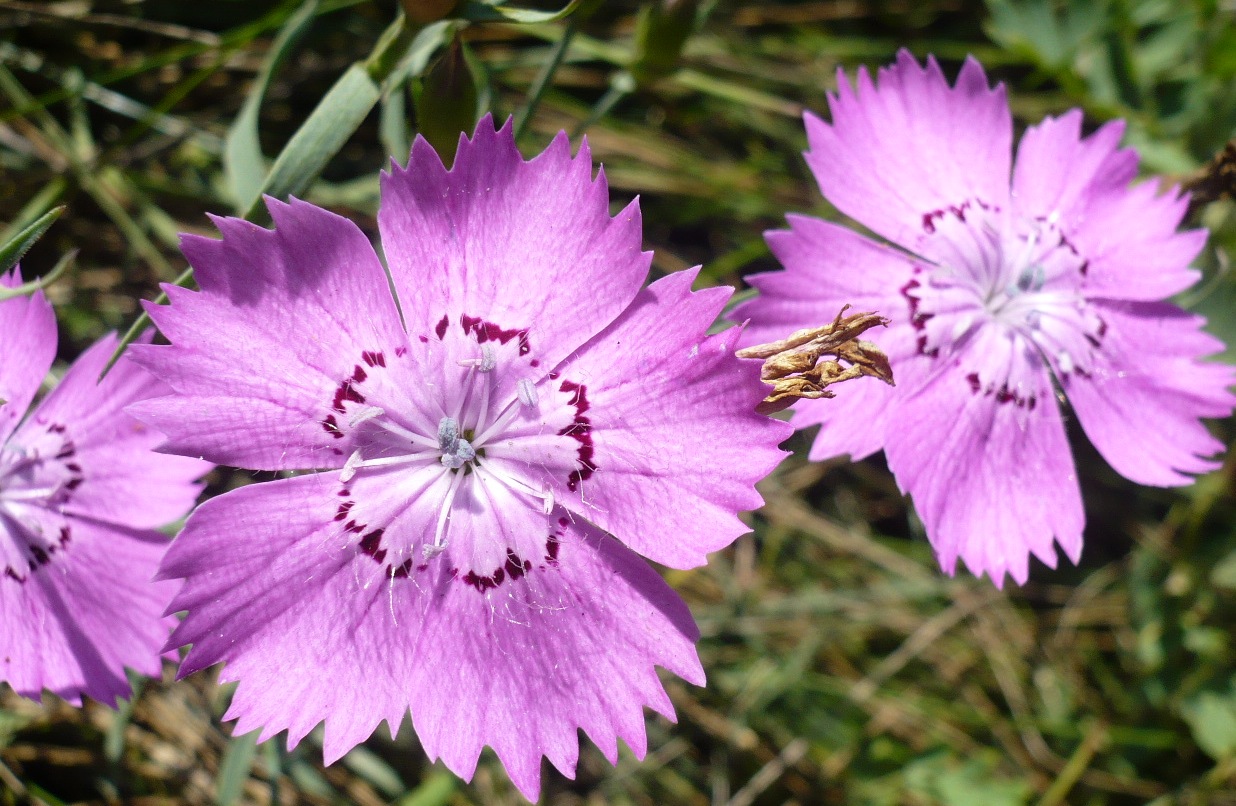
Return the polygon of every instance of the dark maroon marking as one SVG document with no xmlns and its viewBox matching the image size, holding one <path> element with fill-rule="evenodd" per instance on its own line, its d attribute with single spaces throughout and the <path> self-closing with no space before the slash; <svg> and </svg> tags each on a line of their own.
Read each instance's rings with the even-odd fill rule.
<svg viewBox="0 0 1236 806">
<path fill-rule="evenodd" d="M 345 412 L 344 403 L 349 401 L 361 404 L 365 402 L 366 398 L 354 388 L 352 379 L 348 379 L 340 384 L 335 393 L 332 408 L 339 413 Z"/>
<path fill-rule="evenodd" d="M 387 573 L 389 578 L 396 579 L 407 578 L 412 569 L 414 563 L 410 559 L 405 561 L 399 567 L 388 567 Z"/>
<path fill-rule="evenodd" d="M 964 201 L 959 205 L 952 205 L 924 213 L 921 220 L 923 229 L 929 234 L 934 234 L 936 230 L 936 222 L 951 214 L 964 224 L 966 220 L 966 212 L 973 205 L 985 211 L 999 212 L 999 206 L 990 205 L 977 198 Z"/>
<path fill-rule="evenodd" d="M 404 356 L 407 352 L 407 347 L 400 346 L 395 349 L 395 353 L 396 357 L 400 357 Z M 424 340 L 427 342 L 427 339 Z"/>
<path fill-rule="evenodd" d="M 558 432 L 561 436 L 568 436 L 578 441 L 577 456 L 578 468 L 572 471 L 568 478 L 568 488 L 572 491 L 576 491 L 580 482 L 589 479 L 598 468 L 594 462 L 595 455 L 593 440 L 591 435 L 592 427 L 589 419 L 583 415 L 591 408 L 586 395 L 586 386 L 569 381 L 563 381 L 559 389 L 569 394 L 568 404 L 575 407 L 575 414 L 571 423 Z"/>
<path fill-rule="evenodd" d="M 69 491 L 74 491 L 83 483 L 84 479 L 80 477 L 75 477 L 69 479 L 65 484 L 65 489 Z"/>
<path fill-rule="evenodd" d="M 531 569 L 531 563 L 522 559 L 512 550 L 508 548 L 506 561 L 503 567 L 508 577 L 512 580 L 516 580 L 524 576 L 527 571 Z"/>
<path fill-rule="evenodd" d="M 443 339 L 449 325 L 449 318 L 445 314 L 435 327 L 435 332 L 439 340 Z"/>
<path fill-rule="evenodd" d="M 1105 321 L 1099 317 L 1099 325 L 1095 334 L 1085 333 L 1084 336 L 1089 343 L 1094 347 L 1100 347 L 1101 343 L 1107 332 L 1107 326 Z M 1080 370 L 1075 370 L 1079 372 Z"/>
<path fill-rule="evenodd" d="M 938 356 L 938 348 L 927 350 L 927 336 L 925 330 L 925 325 L 935 314 L 922 314 L 919 310 L 919 299 L 909 293 L 914 289 L 921 287 L 921 283 L 913 277 L 900 289 L 901 295 L 906 299 L 910 309 L 910 323 L 917 333 L 916 344 L 919 353 L 931 357 Z M 915 270 L 916 274 L 922 269 L 916 266 Z"/>
<path fill-rule="evenodd" d="M 323 429 L 335 438 L 343 438 L 344 435 L 337 422 L 334 413 L 326 417 L 322 422 Z"/>
<path fill-rule="evenodd" d="M 72 458 L 75 454 L 75 444 L 70 440 L 66 440 L 60 450 L 54 458 L 57 459 L 67 459 Z"/>
<path fill-rule="evenodd" d="M 555 380 L 560 377 L 560 373 L 556 372 L 550 372 L 547 377 L 551 380 Z"/>
<path fill-rule="evenodd" d="M 386 557 L 387 551 L 381 548 L 381 541 L 384 533 L 384 529 L 377 529 L 363 536 L 358 545 L 363 553 L 372 558 L 375 562 L 382 563 Z"/>
<path fill-rule="evenodd" d="M 335 521 L 343 521 L 348 518 L 348 514 L 354 505 L 354 501 L 348 500 L 341 503 L 334 518 Z"/>
<path fill-rule="evenodd" d="M 508 547 L 506 559 L 503 564 L 487 576 L 478 575 L 475 571 L 470 571 L 460 579 L 480 593 L 497 588 L 507 580 L 518 580 L 527 574 L 532 568 L 532 563 L 522 558 Z M 451 569 L 451 577 L 456 577 L 459 569 Z"/>
<path fill-rule="evenodd" d="M 338 494 L 339 497 L 350 497 L 350 490 L 347 488 L 342 488 Z"/>
<path fill-rule="evenodd" d="M 428 569 L 428 565 L 426 562 L 425 564 L 421 564 L 416 566 L 416 570 L 419 572 L 424 571 Z"/>
<path fill-rule="evenodd" d="M 1080 274 L 1084 277 L 1088 275 L 1090 264 L 1089 260 L 1083 260 L 1078 270 Z"/>
<path fill-rule="evenodd" d="M 48 427 L 48 432 L 55 433 L 64 434 L 67 429 L 65 425 L 61 424 L 53 424 Z"/>
<path fill-rule="evenodd" d="M 529 329 L 504 329 L 494 323 L 485 321 L 477 317 L 472 317 L 465 315 L 461 318 L 461 326 L 465 334 L 474 334 L 478 343 L 484 343 L 488 341 L 496 341 L 501 344 L 506 344 L 512 339 L 518 339 L 519 355 L 525 355 L 530 352 L 530 345 L 528 339 Z"/>
<path fill-rule="evenodd" d="M 359 383 L 364 382 L 367 378 L 367 372 L 359 365 L 354 366 L 354 372 L 351 380 L 355 383 Z"/>
<path fill-rule="evenodd" d="M 367 524 L 362 524 L 353 519 L 348 521 L 344 526 L 344 531 L 359 534 L 365 530 Z"/>
<path fill-rule="evenodd" d="M 552 566 L 557 566 L 560 548 L 560 541 L 558 537 L 551 534 L 547 540 L 545 561 Z"/>
<path fill-rule="evenodd" d="M 69 462 L 71 463 L 66 463 L 65 467 L 69 470 L 74 473 L 82 473 L 82 468 L 80 464 L 73 462 Z"/>
<path fill-rule="evenodd" d="M 540 366 L 540 361 L 537 359 L 533 359 L 529 362 L 531 367 L 535 368 Z"/>
<path fill-rule="evenodd" d="M 362 359 L 371 367 L 377 366 L 382 367 L 386 367 L 386 361 L 383 353 L 379 351 L 362 351 Z"/>
<path fill-rule="evenodd" d="M 421 335 L 417 337 L 419 338 L 419 340 L 423 343 L 428 343 L 429 340 L 427 336 Z"/>
<path fill-rule="evenodd" d="M 971 373 L 966 376 L 966 378 L 969 383 L 972 393 L 978 393 L 981 387 L 980 379 L 977 373 Z"/>
<path fill-rule="evenodd" d="M 34 545 L 27 546 L 32 558 L 27 561 L 27 572 L 24 576 L 11 566 L 6 566 L 3 575 L 19 583 L 24 583 L 29 579 L 29 575 L 51 562 L 53 555 L 65 551 L 72 541 L 72 534 L 69 526 L 65 525 L 60 527 L 56 542 L 52 543 L 45 547 Z"/>
</svg>

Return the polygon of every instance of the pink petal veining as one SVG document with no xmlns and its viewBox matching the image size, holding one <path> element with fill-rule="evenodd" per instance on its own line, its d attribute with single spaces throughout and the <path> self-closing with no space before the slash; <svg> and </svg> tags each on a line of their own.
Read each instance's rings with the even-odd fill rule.
<svg viewBox="0 0 1236 806">
<path fill-rule="evenodd" d="M 604 176 L 595 176 L 586 144 L 573 158 L 565 135 L 531 161 L 519 156 L 510 128 L 484 119 L 448 171 L 419 139 L 408 164 L 383 177 L 379 227 L 395 299 L 371 248 L 354 226 L 302 202 L 274 206 L 274 231 L 220 219 L 223 240 L 186 239 L 186 252 L 205 281 L 200 292 L 178 291 L 153 316 L 173 345 L 142 349 L 136 357 L 177 391 L 133 410 L 168 434 L 167 451 L 197 453 L 248 468 L 302 468 L 318 472 L 244 487 L 205 503 L 190 519 L 161 566 L 160 578 L 184 580 L 171 609 L 188 611 L 168 646 L 191 644 L 182 675 L 222 662 L 221 678 L 239 683 L 226 717 L 266 738 L 286 729 L 292 745 L 323 721 L 327 761 L 341 757 L 385 720 L 393 731 L 408 712 L 426 753 L 469 779 L 483 747 L 491 746 L 522 793 L 537 798 L 542 757 L 567 776 L 574 775 L 581 728 L 612 762 L 620 739 L 641 757 L 646 750 L 643 708 L 673 717 L 655 667 L 703 683 L 694 643 L 699 634 L 684 605 L 640 556 L 688 568 L 745 531 L 736 513 L 762 503 L 753 487 L 782 457 L 777 446 L 790 429 L 753 413 L 764 393 L 757 364 L 734 357 L 730 334 L 706 335 L 728 296 L 723 290 L 689 291 L 693 272 L 666 278 L 641 291 L 651 256 L 643 251 L 636 203 L 611 216 Z"/>
<path fill-rule="evenodd" d="M 793 421 L 801 427 L 821 423 L 810 458 L 823 459 L 847 453 L 858 459 L 883 448 L 899 485 L 913 500 L 944 569 L 951 574 L 959 557 L 975 574 L 1026 581 L 1031 555 L 1054 567 L 1056 543 L 1074 563 L 1080 558 L 1084 514 L 1056 388 L 1061 388 L 1087 435 L 1115 469 L 1136 482 L 1161 485 L 1186 484 L 1193 474 L 1213 469 L 1222 446 L 1206 429 L 1201 418 L 1229 416 L 1234 405 L 1232 367 L 1202 360 L 1223 346 L 1201 331 L 1202 320 L 1160 300 L 1193 284 L 1199 274 L 1188 266 L 1206 240 L 1204 231 L 1177 231 L 1188 202 L 1174 190 L 1162 191 L 1154 180 L 1136 183 L 1137 154 L 1118 147 L 1124 124 L 1112 121 L 1083 138 L 1079 110 L 1028 127 L 1012 164 L 1010 115 L 1001 84 L 992 89 L 977 62 L 969 58 L 952 86 L 931 57 L 923 67 L 904 50 L 874 81 L 860 69 L 854 91 L 843 75 L 831 100 L 832 123 L 805 116 L 810 149 L 805 156 L 825 196 L 837 208 L 890 241 L 882 245 L 829 223 L 793 216 L 790 231 L 768 233 L 768 243 L 787 270 L 751 278 L 762 295 L 736 308 L 733 319 L 750 321 L 744 342 L 829 320 L 844 303 L 877 309 L 893 321 L 870 337 L 887 350 L 898 385 L 895 389 L 841 387 L 836 400 L 800 403 Z"/>
</svg>

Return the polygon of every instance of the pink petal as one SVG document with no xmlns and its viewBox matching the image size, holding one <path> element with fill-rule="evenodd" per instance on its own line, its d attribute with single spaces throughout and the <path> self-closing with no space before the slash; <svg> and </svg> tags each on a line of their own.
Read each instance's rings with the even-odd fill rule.
<svg viewBox="0 0 1236 806">
<path fill-rule="evenodd" d="M 0 444 L 4 443 L 28 409 L 56 355 L 58 336 L 54 314 L 42 291 L 32 295 L 14 298 L 0 302 L 0 404 Z M 0 276 L 0 287 L 14 287 L 21 284 L 20 272 L 16 269 Z"/>
<path fill-rule="evenodd" d="M 708 553 L 723 548 L 749 529 L 735 513 L 758 508 L 764 502 L 753 486 L 776 466 L 784 454 L 774 446 L 792 431 L 786 424 L 755 413 L 754 408 L 768 390 L 759 380 L 760 361 L 737 359 L 733 354 L 737 333 L 733 330 L 709 337 L 705 335 L 729 295 L 728 289 L 690 290 L 696 271 L 677 272 L 651 284 L 611 326 L 577 352 L 561 369 L 561 379 L 583 387 L 571 401 L 587 420 L 580 437 L 589 450 L 586 464 L 594 469 L 572 484 L 535 450 L 540 430 L 532 425 L 521 435 L 512 433 L 512 445 L 490 455 L 525 464 L 526 472 L 541 477 L 554 491 L 559 503 L 622 540 L 626 545 L 650 559 L 679 569 L 705 564 Z"/>
<path fill-rule="evenodd" d="M 1058 219 L 1061 229 L 1088 264 L 1083 290 L 1087 296 L 1137 300 L 1158 300 L 1191 286 L 1200 275 L 1188 266 L 1205 243 L 1205 231 L 1175 231 L 1187 210 L 1187 200 L 1174 192 L 1160 194 L 1156 183 L 1149 181 L 1129 187 L 1137 172 L 1137 153 L 1131 149 L 1117 149 L 1124 129 L 1123 121 L 1110 121 L 1088 137 L 1081 138 L 1082 112 L 1075 109 L 1057 119 L 1049 117 L 1027 130 L 1019 145 L 1013 181 L 1013 199 L 1019 213 L 1027 218 Z"/>
<path fill-rule="evenodd" d="M 612 761 L 620 738 L 642 757 L 645 749 L 643 706 L 672 717 L 671 706 L 653 669 L 658 664 L 696 684 L 704 680 L 693 646 L 698 634 L 683 603 L 646 564 L 615 540 L 561 513 L 563 536 L 557 559 L 540 563 L 519 578 L 483 593 L 452 574 L 444 562 L 411 577 L 373 581 L 373 559 L 340 543 L 335 474 L 320 474 L 248 486 L 213 499 L 199 508 L 169 552 L 160 574 L 187 579 L 172 608 L 191 609 L 171 644 L 194 643 L 181 674 L 219 662 L 227 662 L 220 679 L 240 681 L 226 719 L 236 719 L 238 734 L 262 727 L 262 739 L 286 729 L 292 746 L 319 722 L 326 720 L 324 751 L 329 763 L 366 738 L 383 719 L 394 730 L 408 709 L 424 749 L 463 777 L 470 778 L 483 745 L 493 746 L 517 787 L 533 801 L 538 796 L 540 758 L 545 755 L 563 774 L 572 775 L 578 754 L 577 730 L 582 728 Z"/>
<path fill-rule="evenodd" d="M 356 373 L 374 369 L 363 359 L 378 355 L 393 363 L 394 353 L 408 348 L 383 269 L 367 239 L 352 222 L 297 199 L 288 204 L 267 200 L 276 228 L 273 232 L 234 218 L 215 219 L 225 238 L 219 241 L 186 234 L 183 244 L 202 292 L 167 287 L 171 306 L 147 308 L 172 346 L 136 346 L 131 351 L 136 361 L 174 388 L 178 395 L 139 403 L 130 412 L 168 437 L 163 450 L 255 469 L 280 469 L 340 466 L 349 452 L 344 411 L 332 411 L 332 404 Z"/>
<path fill-rule="evenodd" d="M 1219 461 L 1206 458 L 1222 452 L 1224 445 L 1210 434 L 1199 418 L 1229 417 L 1236 401 L 1230 389 L 1236 378 L 1236 369 L 1224 364 L 1199 360 L 1222 349 L 1222 343 L 1200 330 L 1205 320 L 1168 303 L 1128 303 L 1109 301 L 1092 301 L 1106 326 L 1101 349 L 1097 351 L 1097 365 L 1089 377 L 1069 375 L 1062 386 L 1088 437 L 1115 470 L 1138 483 L 1160 486 L 1184 485 L 1194 480 L 1185 473 L 1200 473 L 1219 468 Z"/>
<path fill-rule="evenodd" d="M 573 159 L 565 132 L 557 137 L 543 154 L 524 162 L 515 145 L 510 121 L 496 132 L 488 115 L 479 122 L 472 140 L 461 138 L 453 169 L 447 172 L 428 143 L 418 138 L 406 169 L 395 167 L 383 179 L 383 198 L 379 218 L 384 249 L 411 337 L 433 338 L 441 322 L 454 326 L 470 316 L 509 331 L 524 331 L 527 348 L 545 370 L 552 368 L 616 317 L 630 303 L 646 278 L 652 255 L 641 249 L 641 216 L 635 202 L 611 218 L 607 186 L 603 173 L 592 179 L 592 161 L 586 141 Z M 511 391 L 503 386 L 497 396 Z"/>
<path fill-rule="evenodd" d="M 146 530 L 162 526 L 181 518 L 192 506 L 202 486 L 193 482 L 209 470 L 211 464 L 195 459 L 153 453 L 153 449 L 162 441 L 162 436 L 123 412 L 126 405 L 170 390 L 124 355 L 100 384 L 98 379 L 119 343 L 114 334 L 102 338 L 77 359 L 58 384 L 14 435 L 17 442 L 33 442 L 50 428 L 59 428 L 71 439 L 75 452 L 70 458 L 83 469 L 84 482 L 74 492 L 65 512 L 80 516 Z"/>
<path fill-rule="evenodd" d="M 805 118 L 810 148 L 805 156 L 826 198 L 841 211 L 893 242 L 916 252 L 930 230 L 928 216 L 975 199 L 991 206 L 1004 206 L 1008 197 L 1011 141 L 1011 120 L 1003 85 L 991 89 L 979 63 L 968 57 L 954 86 L 950 87 L 933 56 L 923 68 L 908 51 L 901 50 L 893 67 L 881 68 L 874 84 L 865 69 L 859 69 L 856 93 L 839 71 L 837 95 L 830 98 L 833 123 L 827 124 L 808 112 Z"/>
<path fill-rule="evenodd" d="M 765 237 L 771 250 L 786 270 L 756 274 L 746 280 L 760 292 L 758 296 L 737 306 L 727 317 L 734 322 L 750 321 L 744 330 L 741 342 L 743 346 L 769 342 L 785 338 L 795 330 L 828 324 L 846 304 L 852 306 L 850 312 L 875 311 L 905 324 L 909 317 L 908 305 L 899 290 L 912 277 L 912 264 L 906 255 L 833 223 L 805 216 L 788 215 L 790 230 L 767 231 Z M 878 338 L 881 331 L 871 331 L 867 338 Z"/>
<path fill-rule="evenodd" d="M 889 354 L 895 373 L 899 362 L 915 354 L 915 334 L 909 326 L 909 305 L 900 290 L 912 277 L 912 265 L 905 255 L 830 222 L 803 216 L 789 215 L 790 230 L 765 233 L 769 246 L 786 270 L 755 275 L 747 279 L 761 294 L 737 306 L 727 317 L 736 322 L 748 321 L 739 343 L 746 346 L 780 340 L 801 329 L 825 325 L 849 303 L 852 312 L 875 311 L 892 319 L 889 329 L 876 328 L 863 336 Z M 793 406 L 793 424 L 799 429 L 822 424 L 811 450 L 810 459 L 817 461 L 848 453 L 856 461 L 882 449 L 890 405 L 896 394 L 895 388 L 870 379 L 835 386 L 836 398 L 816 401 L 802 400 Z"/>
<path fill-rule="evenodd" d="M 1046 371 L 1025 364 L 1017 392 L 1023 400 L 1035 399 L 1033 406 L 974 392 L 962 364 L 942 367 L 925 357 L 901 380 L 904 392 L 892 416 L 898 427 L 887 432 L 886 456 L 901 489 L 911 496 L 945 572 L 952 573 L 958 556 L 975 575 L 986 574 L 999 586 L 1007 572 L 1019 585 L 1028 578 L 1030 553 L 1052 568 L 1057 564 L 1053 538 L 1075 563 L 1080 557 L 1084 516 L 1076 475 L 1061 416 Z M 981 361 L 998 350 L 991 340 L 1001 337 L 988 327 L 970 350 L 969 361 Z"/>
<path fill-rule="evenodd" d="M 161 668 L 159 653 L 170 627 L 161 616 L 175 585 L 150 582 L 168 540 L 154 531 L 134 530 L 87 519 L 61 518 L 48 513 L 41 515 L 45 529 L 54 534 L 67 525 L 72 538 L 66 550 L 53 556 L 50 562 L 18 583 L 6 577 L 0 583 L 0 679 L 8 682 L 17 693 L 35 700 L 45 689 L 78 706 L 83 695 L 110 705 L 131 692 L 123 670 L 125 666 L 143 675 L 159 676 Z"/>
</svg>

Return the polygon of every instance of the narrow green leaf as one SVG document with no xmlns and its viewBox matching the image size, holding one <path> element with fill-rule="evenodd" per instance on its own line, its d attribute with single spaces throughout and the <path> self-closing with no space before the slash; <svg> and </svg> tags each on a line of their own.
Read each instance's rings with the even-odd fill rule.
<svg viewBox="0 0 1236 806">
<path fill-rule="evenodd" d="M 262 195 L 268 195 L 280 198 L 304 194 L 317 178 L 329 160 L 340 150 L 380 99 L 384 81 L 403 66 L 419 39 L 406 43 L 404 18 L 400 15 L 381 37 L 372 54 L 363 62 L 354 63 L 327 93 L 285 146 L 259 188 L 240 208 L 245 219 L 254 220 L 263 214 Z M 149 315 L 143 312 L 125 334 L 103 374 L 108 372 L 123 352 L 151 323 Z M 193 271 L 191 266 L 174 281 L 174 285 L 188 287 L 193 281 Z M 154 303 L 166 304 L 167 296 L 161 293 Z"/>
<path fill-rule="evenodd" d="M 564 18 L 578 7 L 583 0 L 571 0 L 563 8 L 556 12 L 512 7 L 504 4 L 493 4 L 476 0 L 470 0 L 461 5 L 457 13 L 458 17 L 473 22 L 509 22 L 531 24 L 551 22 Z"/>
<path fill-rule="evenodd" d="M 354 64 L 340 78 L 293 136 L 275 162 L 260 189 L 241 206 L 245 218 L 251 220 L 260 213 L 261 195 L 268 195 L 280 198 L 304 193 L 332 158 L 359 127 L 381 96 L 380 86 L 362 64 Z"/>
<path fill-rule="evenodd" d="M 64 255 L 57 263 L 50 272 L 43 276 L 12 288 L 0 288 L 0 301 L 30 294 L 46 287 L 57 280 L 75 261 L 79 250 L 72 250 Z"/>
<path fill-rule="evenodd" d="M 233 737 L 229 742 L 222 759 L 216 783 L 215 803 L 219 806 L 230 806 L 238 801 L 243 794 L 244 786 L 249 777 L 256 750 L 257 732 L 252 732 L 239 737 Z"/>
<path fill-rule="evenodd" d="M 385 796 L 389 798 L 396 797 L 405 791 L 406 787 L 398 773 L 386 761 L 363 745 L 357 745 L 343 757 L 343 764 Z"/>
<path fill-rule="evenodd" d="M 400 165 L 404 164 L 410 151 L 410 141 L 408 120 L 407 99 L 404 83 L 385 88 L 380 107 L 379 128 L 379 137 L 387 154 L 398 160 Z"/>
<path fill-rule="evenodd" d="M 11 240 L 0 246 L 0 272 L 6 272 L 18 263 L 31 246 L 35 243 L 60 216 L 66 208 L 62 205 L 54 208 L 41 216 L 28 226 L 23 229 Z"/>
<path fill-rule="evenodd" d="M 29 200 L 16 216 L 0 233 L 0 242 L 9 242 L 16 238 L 20 232 L 54 207 L 63 199 L 68 188 L 68 181 L 62 176 L 57 176 L 51 180 L 36 194 Z"/>
<path fill-rule="evenodd" d="M 439 769 L 429 773 L 419 786 L 409 792 L 396 802 L 396 806 L 444 806 L 451 801 L 453 795 L 459 787 L 459 779 L 454 776 Z"/>
<path fill-rule="evenodd" d="M 262 178 L 266 173 L 267 162 L 261 151 L 258 132 L 258 120 L 261 106 L 274 75 L 309 28 L 319 9 L 319 0 L 306 0 L 280 30 L 272 44 L 265 62 L 226 137 L 222 164 L 229 187 L 236 202 L 253 198 L 260 192 Z"/>
</svg>

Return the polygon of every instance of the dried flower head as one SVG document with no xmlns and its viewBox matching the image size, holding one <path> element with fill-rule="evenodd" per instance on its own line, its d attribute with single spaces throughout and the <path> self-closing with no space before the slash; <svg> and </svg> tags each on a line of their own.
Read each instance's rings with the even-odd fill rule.
<svg viewBox="0 0 1236 806">
<path fill-rule="evenodd" d="M 888 320 L 873 313 L 860 313 L 845 317 L 846 305 L 829 325 L 798 330 L 785 339 L 737 350 L 739 358 L 755 358 L 764 360 L 760 378 L 774 389 L 757 408 L 760 413 L 769 414 L 784 410 L 800 399 L 816 400 L 835 396 L 828 386 L 865 376 L 874 377 L 894 386 L 893 375 L 886 356 L 871 342 L 862 340 L 857 337 L 872 327 L 888 325 Z M 826 356 L 832 356 L 837 360 L 824 360 Z"/>
</svg>

